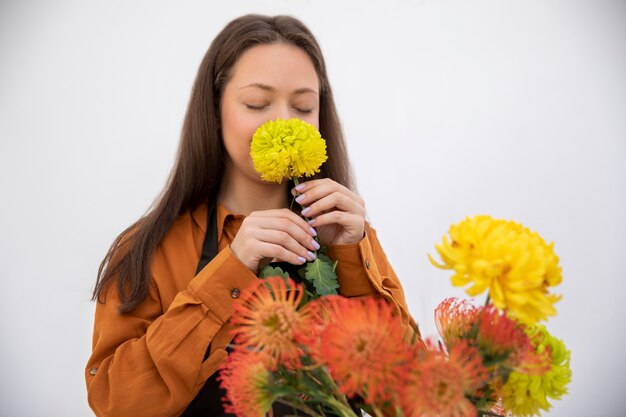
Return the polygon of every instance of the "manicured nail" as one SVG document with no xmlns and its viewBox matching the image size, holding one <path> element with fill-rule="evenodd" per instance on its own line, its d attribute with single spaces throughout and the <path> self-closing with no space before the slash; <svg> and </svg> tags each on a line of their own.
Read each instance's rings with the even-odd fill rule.
<svg viewBox="0 0 626 417">
<path fill-rule="evenodd" d="M 304 183 L 297 185 L 295 188 L 296 190 L 301 191 L 305 186 L 305 184 Z"/>
<path fill-rule="evenodd" d="M 308 255 L 310 260 L 312 261 L 316 259 L 316 255 L 313 252 L 307 251 L 307 255 Z"/>
<path fill-rule="evenodd" d="M 316 250 L 319 250 L 320 248 L 320 246 L 318 242 L 314 240 L 311 241 L 311 242 L 313 246 L 314 246 Z"/>
<path fill-rule="evenodd" d="M 302 210 L 301 214 L 304 215 L 305 215 L 310 211 L 310 207 L 305 208 L 304 210 Z"/>
<path fill-rule="evenodd" d="M 296 202 L 301 203 L 305 196 L 306 195 L 303 194 L 299 195 L 299 196 L 295 198 Z"/>
<path fill-rule="evenodd" d="M 315 219 L 312 219 L 307 222 L 311 225 L 315 222 Z"/>
<path fill-rule="evenodd" d="M 317 234 L 316 230 L 312 227 L 310 227 L 310 232 L 311 232 L 313 236 L 317 236 Z"/>
<path fill-rule="evenodd" d="M 306 263 L 306 259 L 302 257 L 299 256 L 297 259 L 300 263 L 301 264 L 302 264 Z"/>
</svg>

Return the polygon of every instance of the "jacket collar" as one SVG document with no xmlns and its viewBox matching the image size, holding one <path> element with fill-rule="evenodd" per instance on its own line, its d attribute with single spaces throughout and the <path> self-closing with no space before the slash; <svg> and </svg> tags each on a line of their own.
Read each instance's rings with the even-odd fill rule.
<svg viewBox="0 0 626 417">
<path fill-rule="evenodd" d="M 218 242 L 220 241 L 223 233 L 224 227 L 227 221 L 231 221 L 233 219 L 246 216 L 240 215 L 236 215 L 232 213 L 222 204 L 218 201 L 216 204 L 217 214 L 217 232 Z M 191 211 L 191 216 L 193 220 L 203 233 L 206 234 L 207 223 L 208 221 L 207 217 L 208 209 L 208 201 L 205 201 Z"/>
</svg>

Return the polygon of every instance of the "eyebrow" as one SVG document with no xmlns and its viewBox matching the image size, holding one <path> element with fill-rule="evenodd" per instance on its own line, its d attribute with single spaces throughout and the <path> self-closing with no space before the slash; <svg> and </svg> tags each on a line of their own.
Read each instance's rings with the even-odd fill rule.
<svg viewBox="0 0 626 417">
<path fill-rule="evenodd" d="M 260 88 L 266 91 L 271 91 L 271 92 L 275 91 L 275 88 L 269 85 L 261 83 L 255 82 L 240 88 L 241 89 L 247 88 L 250 87 L 255 87 Z M 293 93 L 296 94 L 311 93 L 318 94 L 318 92 L 310 88 L 306 87 L 295 89 Z"/>
</svg>

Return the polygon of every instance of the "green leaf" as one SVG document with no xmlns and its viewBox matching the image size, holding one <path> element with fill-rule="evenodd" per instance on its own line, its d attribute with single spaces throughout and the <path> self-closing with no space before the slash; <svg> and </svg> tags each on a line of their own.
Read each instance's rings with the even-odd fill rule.
<svg viewBox="0 0 626 417">
<path fill-rule="evenodd" d="M 335 272 L 335 267 L 332 260 L 327 256 L 323 254 L 318 254 L 318 257 L 313 261 L 306 264 L 304 276 L 307 280 L 313 284 L 318 295 L 338 295 L 336 289 L 340 287 L 337 281 L 337 276 Z"/>
<path fill-rule="evenodd" d="M 268 265 L 267 265 L 259 272 L 258 276 L 261 278 L 266 278 L 276 276 L 280 276 L 286 279 L 290 276 L 289 275 L 279 267 L 275 267 Z"/>
</svg>

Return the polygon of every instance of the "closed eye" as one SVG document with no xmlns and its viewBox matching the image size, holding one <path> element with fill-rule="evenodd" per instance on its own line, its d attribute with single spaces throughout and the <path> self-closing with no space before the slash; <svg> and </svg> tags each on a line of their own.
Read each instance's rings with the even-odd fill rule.
<svg viewBox="0 0 626 417">
<path fill-rule="evenodd" d="M 266 105 L 256 105 L 246 104 L 246 107 L 251 110 L 261 110 L 268 106 Z"/>
<path fill-rule="evenodd" d="M 299 112 L 303 114 L 310 114 L 314 111 L 311 109 L 307 109 L 297 108 L 293 108 L 298 112 Z"/>
</svg>

